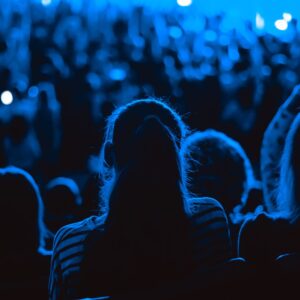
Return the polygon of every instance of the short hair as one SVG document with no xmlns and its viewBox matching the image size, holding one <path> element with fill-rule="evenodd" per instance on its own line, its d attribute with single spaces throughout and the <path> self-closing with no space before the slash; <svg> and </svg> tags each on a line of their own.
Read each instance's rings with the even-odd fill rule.
<svg viewBox="0 0 300 300">
<path fill-rule="evenodd" d="M 216 188 L 218 183 L 233 188 L 236 186 L 240 192 L 239 199 L 230 199 L 235 202 L 229 205 L 230 209 L 237 205 L 237 201 L 245 202 L 251 185 L 254 180 L 253 172 L 250 161 L 245 152 L 239 143 L 223 133 L 212 129 L 209 129 L 202 132 L 196 132 L 187 137 L 182 147 L 181 153 L 184 158 L 188 181 L 188 189 L 190 193 L 196 196 L 209 196 L 214 197 L 218 200 L 228 209 L 227 205 L 221 201 L 227 195 L 218 194 L 217 189 L 214 194 L 204 194 L 200 182 L 201 175 L 207 177 L 212 176 L 212 189 Z"/>
<path fill-rule="evenodd" d="M 46 185 L 45 190 L 43 194 L 43 198 L 46 211 L 45 212 L 45 221 L 48 227 L 52 232 L 56 232 L 58 229 L 64 225 L 77 221 L 78 210 L 82 202 L 78 186 L 75 181 L 69 178 L 63 177 L 58 177 L 53 179 Z"/>
</svg>

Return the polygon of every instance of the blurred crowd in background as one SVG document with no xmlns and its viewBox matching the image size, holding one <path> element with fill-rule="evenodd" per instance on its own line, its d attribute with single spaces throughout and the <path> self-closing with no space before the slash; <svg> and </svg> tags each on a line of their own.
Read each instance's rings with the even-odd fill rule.
<svg viewBox="0 0 300 300">
<path fill-rule="evenodd" d="M 96 8 L 90 1 L 78 11 L 67 1 L 61 1 L 54 5 L 45 7 L 40 2 L 28 1 L 22 2 L 6 1 L 5 9 L 0 9 L 0 89 L 2 103 L 0 107 L 0 160 L 1 166 L 14 165 L 29 171 L 39 183 L 45 184 L 54 177 L 65 176 L 73 178 L 86 193 L 97 192 L 90 175 L 98 171 L 97 158 L 101 144 L 105 120 L 114 108 L 131 100 L 151 96 L 163 98 L 183 116 L 183 120 L 194 130 L 213 128 L 224 132 L 241 143 L 253 164 L 255 173 L 258 179 L 259 151 L 263 133 L 277 109 L 299 80 L 300 68 L 300 36 L 295 19 L 289 23 L 290 34 L 288 40 L 268 34 L 258 34 L 250 21 L 238 28 L 228 29 L 225 25 L 226 14 L 207 16 L 176 9 L 167 12 L 155 11 L 143 6 L 121 7 L 109 4 Z"/>
</svg>

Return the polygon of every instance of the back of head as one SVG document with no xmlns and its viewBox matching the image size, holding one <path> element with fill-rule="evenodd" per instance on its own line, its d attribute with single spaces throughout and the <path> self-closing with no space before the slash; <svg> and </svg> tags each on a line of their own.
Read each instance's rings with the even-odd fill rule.
<svg viewBox="0 0 300 300">
<path fill-rule="evenodd" d="M 279 213 L 288 218 L 292 221 L 298 220 L 300 215 L 300 190 L 298 184 L 300 177 L 300 155 L 299 157 L 300 149 L 300 113 L 298 115 L 292 124 L 286 139 L 282 157 L 281 161 L 280 172 L 280 176 L 278 189 L 277 204 L 277 209 Z"/>
<path fill-rule="evenodd" d="M 149 142 L 152 138 L 154 143 L 148 146 L 145 155 L 154 147 L 159 145 L 155 131 L 152 136 L 149 129 L 151 124 L 155 126 L 155 122 L 145 122 L 150 115 L 157 118 L 156 129 L 164 127 L 163 132 L 167 133 L 175 142 L 175 147 L 180 147 L 182 139 L 185 137 L 187 130 L 179 115 L 166 104 L 157 100 L 151 99 L 145 99 L 132 102 L 115 110 L 107 121 L 106 133 L 103 146 L 101 151 L 100 164 L 100 171 L 102 179 L 104 182 L 104 189 L 102 189 L 102 198 L 107 201 L 109 194 L 110 181 L 114 179 L 116 168 L 122 166 L 127 163 L 133 158 L 137 158 L 141 159 L 143 157 L 133 155 L 139 148 L 135 144 L 139 138 L 144 137 L 139 133 L 148 128 L 146 132 L 150 136 L 145 139 Z M 113 144 L 116 160 L 113 166 L 105 156 L 105 145 L 108 143 Z M 154 158 L 154 155 L 148 155 L 148 161 L 152 167 L 160 164 L 159 160 Z M 163 142 L 169 140 L 162 138 Z M 147 126 L 143 129 L 142 124 Z M 157 172 L 156 176 L 160 176 Z M 156 134 L 159 134 L 159 129 Z M 163 147 L 158 148 L 163 150 Z M 148 172 L 151 169 L 147 168 Z"/>
<path fill-rule="evenodd" d="M 122 266 L 114 280 L 122 279 L 122 285 L 132 285 L 134 282 L 126 282 L 127 278 L 134 278 L 137 285 L 147 282 L 146 278 L 151 277 L 153 282 L 169 276 L 178 276 L 178 268 L 182 274 L 189 256 L 187 252 L 190 247 L 187 240 L 187 219 L 186 211 L 181 163 L 178 153 L 178 146 L 184 133 L 180 118 L 167 106 L 155 100 L 139 100 L 123 107 L 114 112 L 109 120 L 106 136 L 106 146 L 110 143 L 113 158 L 107 158 L 105 167 L 113 169 L 111 176 L 105 184 L 110 185 L 109 193 L 103 196 L 107 198 L 109 208 L 106 220 L 106 230 L 108 239 L 113 243 L 117 253 L 109 253 L 115 264 Z M 102 270 L 106 268 L 102 264 Z M 111 268 L 111 264 L 107 268 Z"/>
<path fill-rule="evenodd" d="M 80 194 L 79 189 L 77 185 L 72 179 L 63 177 L 59 177 L 52 180 L 47 184 L 43 197 L 44 202 L 45 206 L 45 221 L 48 227 L 52 232 L 56 232 L 62 226 L 72 222 L 76 221 L 76 216 L 78 213 L 79 206 L 83 203 Z"/>
<path fill-rule="evenodd" d="M 185 165 L 188 175 L 188 188 L 191 193 L 196 196 L 209 196 L 215 198 L 220 201 L 228 213 L 237 205 L 246 200 L 251 180 L 253 180 L 253 174 L 250 162 L 246 154 L 240 145 L 235 141 L 223 133 L 211 129 L 203 132 L 197 132 L 189 136 L 185 141 L 182 148 L 182 154 L 185 160 Z"/>
<path fill-rule="evenodd" d="M 29 126 L 29 122 L 25 116 L 20 115 L 16 115 L 14 116 L 13 116 L 8 125 L 8 133 L 14 143 L 20 143 L 25 138 L 28 133 L 30 125 Z"/>
<path fill-rule="evenodd" d="M 20 253 L 27 252 L 32 254 L 36 252 L 41 243 L 41 238 L 44 228 L 42 220 L 43 214 L 43 207 L 38 187 L 30 174 L 23 170 L 15 167 L 9 167 L 0 169 L 0 201 L 2 215 L 0 219 L 1 227 L 1 236 L 4 241 L 1 251 L 3 253 Z"/>
</svg>

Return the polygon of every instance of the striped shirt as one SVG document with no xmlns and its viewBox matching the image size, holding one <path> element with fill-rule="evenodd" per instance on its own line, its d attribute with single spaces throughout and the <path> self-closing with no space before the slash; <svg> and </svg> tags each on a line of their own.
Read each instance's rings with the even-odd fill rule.
<svg viewBox="0 0 300 300">
<path fill-rule="evenodd" d="M 60 229 L 55 236 L 49 283 L 49 299 L 53 300 L 64 299 L 76 299 L 80 298 L 79 288 L 81 284 L 80 276 L 82 260 L 87 246 L 88 237 L 96 231 L 100 235 L 104 233 L 104 228 L 105 216 L 98 217 L 94 216 L 80 222 L 68 225 Z M 192 225 L 190 232 L 193 248 L 193 259 L 199 272 L 202 272 L 232 257 L 232 249 L 227 220 L 223 207 L 216 200 L 209 198 L 190 199 L 189 204 L 192 215 L 190 220 Z"/>
</svg>

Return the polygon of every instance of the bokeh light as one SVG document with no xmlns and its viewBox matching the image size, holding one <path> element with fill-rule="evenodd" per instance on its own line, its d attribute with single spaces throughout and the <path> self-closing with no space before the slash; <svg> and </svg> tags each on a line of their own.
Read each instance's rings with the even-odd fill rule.
<svg viewBox="0 0 300 300">
<path fill-rule="evenodd" d="M 292 15 L 289 13 L 283 13 L 283 18 L 286 22 L 290 22 L 292 19 Z"/>
<path fill-rule="evenodd" d="M 41 0 L 41 4 L 45 6 L 47 6 L 51 4 L 52 0 Z"/>
<path fill-rule="evenodd" d="M 278 20 L 276 20 L 275 23 L 275 27 L 279 30 L 284 31 L 288 28 L 288 24 L 286 20 L 282 19 Z"/>
<path fill-rule="evenodd" d="M 13 101 L 13 96 L 11 92 L 9 91 L 4 91 L 1 95 L 1 102 L 5 105 L 10 105 Z"/>
<path fill-rule="evenodd" d="M 190 6 L 192 4 L 192 0 L 177 0 L 177 4 L 180 6 L 185 7 Z"/>
</svg>

